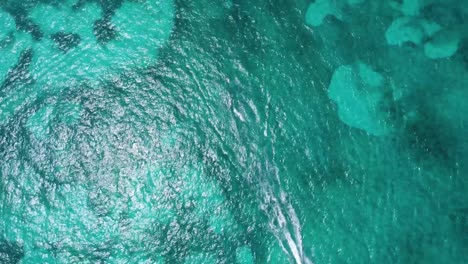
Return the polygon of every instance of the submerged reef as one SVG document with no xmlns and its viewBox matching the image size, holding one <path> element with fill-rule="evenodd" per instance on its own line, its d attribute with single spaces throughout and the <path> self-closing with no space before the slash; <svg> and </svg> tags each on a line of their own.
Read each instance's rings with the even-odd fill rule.
<svg viewBox="0 0 468 264">
<path fill-rule="evenodd" d="M 32 39 L 30 35 L 22 32 L 17 32 L 14 18 L 8 13 L 0 10 L 0 22 L 2 26 L 0 29 L 0 83 L 4 82 L 10 69 L 14 67 L 17 63 L 19 59 L 21 53 L 32 46 Z"/>
<path fill-rule="evenodd" d="M 386 125 L 385 114 L 387 109 L 380 109 L 385 96 L 385 81 L 382 75 L 376 72 L 367 65 L 361 62 L 350 65 L 345 65 L 338 68 L 333 74 L 328 91 L 329 96 L 337 105 L 340 119 L 349 126 L 361 129 L 373 135 L 383 135 L 387 133 L 389 129 Z"/>
<path fill-rule="evenodd" d="M 173 28 L 175 11 L 174 3 L 170 0 L 139 1 L 85 1 L 67 0 L 58 2 L 46 1 L 17 3 L 13 1 L 6 4 L 4 10 L 0 9 L 0 75 L 3 98 L 0 102 L 0 123 L 16 111 L 22 104 L 43 94 L 56 94 L 66 87 L 81 85 L 95 86 L 111 79 L 126 70 L 141 69 L 154 65 L 157 61 L 160 49 L 169 39 Z M 36 29 L 40 30 L 40 38 L 31 30 L 27 30 L 19 23 L 25 19 Z M 24 19 L 18 19 L 18 11 Z"/>
<path fill-rule="evenodd" d="M 461 197 L 467 186 L 466 180 L 468 149 L 466 138 L 468 131 L 468 43 L 468 6 L 466 1 L 436 1 L 426 0 L 378 1 L 364 0 L 355 5 L 343 0 L 329 1 L 316 0 L 310 3 L 304 11 L 304 21 L 313 36 L 311 41 L 318 49 L 327 70 L 324 85 L 337 121 L 348 128 L 347 132 L 341 132 L 339 140 L 345 142 L 339 152 L 346 152 L 349 147 L 348 162 L 356 165 L 356 172 L 343 172 L 347 179 L 337 180 L 336 193 L 330 194 L 329 187 L 325 201 L 327 210 L 340 202 L 344 208 L 353 207 L 349 202 L 349 195 L 342 194 L 343 189 L 354 193 L 356 202 L 363 197 L 376 197 L 367 193 L 374 188 L 386 195 L 395 195 L 392 201 L 383 200 L 358 202 L 353 213 L 340 212 L 335 218 L 346 222 L 352 215 L 362 220 L 367 218 L 372 210 L 378 210 L 376 216 L 389 225 L 394 221 L 404 221 L 377 239 L 378 247 L 387 244 L 380 254 L 396 263 L 419 262 L 433 263 L 446 262 L 461 263 L 466 262 L 466 240 L 460 232 L 463 228 L 451 213 L 455 207 L 465 208 L 465 198 Z M 342 232 L 342 244 L 335 246 L 336 240 L 332 239 L 320 249 L 325 251 L 329 246 L 339 251 L 347 243 L 352 243 L 351 233 L 356 232 L 356 237 L 363 235 L 361 228 L 367 230 L 370 245 L 376 233 L 381 234 L 386 227 L 376 230 L 361 222 L 337 232 L 341 225 L 330 220 L 332 232 L 324 232 L 323 237 Z M 368 255 L 368 245 L 361 248 L 361 254 L 354 254 L 355 247 L 348 247 L 348 253 L 330 253 L 317 258 L 325 262 L 350 262 L 345 256 Z M 390 208 L 404 216 L 405 220 L 394 218 L 389 215 Z M 416 219 L 407 212 L 412 211 L 424 212 Z M 343 182 L 348 182 L 348 186 L 344 189 Z M 385 201 L 385 206 L 376 204 Z M 429 220 L 430 224 L 420 223 Z M 366 211 L 362 208 L 374 208 Z"/>
<path fill-rule="evenodd" d="M 460 40 L 466 32 L 466 22 L 463 17 L 468 13 L 462 14 L 467 11 L 465 7 L 452 1 L 448 1 L 443 4 L 437 1 L 405 0 L 401 5 L 391 1 L 392 8 L 400 12 L 402 15 L 394 20 L 386 33 L 387 40 L 390 45 L 401 45 L 406 42 L 410 42 L 416 45 L 424 45 L 424 54 L 431 59 L 435 59 L 448 58 L 455 54 L 458 48 Z M 444 17 L 451 17 L 455 19 L 444 19 Z"/>
<path fill-rule="evenodd" d="M 66 1 L 58 6 L 43 4 L 37 6 L 31 12 L 31 19 L 37 23 L 46 36 L 53 36 L 38 43 L 34 47 L 36 54 L 31 71 L 38 81 L 55 85 L 65 85 L 74 80 L 79 81 L 97 81 L 113 72 L 117 73 L 128 68 L 151 66 L 156 61 L 159 49 L 168 39 L 172 30 L 174 11 L 173 3 L 169 1 L 148 1 L 140 2 L 124 1 L 110 18 L 102 18 L 103 11 L 97 4 L 88 3 L 75 7 L 75 1 Z M 44 69 L 55 74 L 44 74 Z M 108 67 L 92 67 L 95 65 L 105 65 Z M 55 63 L 50 63 L 50 58 L 54 59 Z M 63 41 L 68 41 L 66 46 Z M 65 67 L 67 71 L 61 71 Z M 57 44 L 57 40 L 62 42 Z"/>
<path fill-rule="evenodd" d="M 325 18 L 329 16 L 332 16 L 340 20 L 344 19 L 343 18 L 343 14 L 347 8 L 357 5 L 361 3 L 366 0 L 316 0 L 314 3 L 310 4 L 307 10 L 306 17 L 306 21 L 308 25 L 315 26 L 320 26 Z"/>
<path fill-rule="evenodd" d="M 49 2 L 32 4 L 22 8 L 27 15 L 28 20 L 40 29 L 43 36 L 39 39 L 34 38 L 31 32 L 18 31 L 18 21 L 8 12 L 0 11 L 0 21 L 2 25 L 0 32 L 0 82 L 4 82 L 8 71 L 17 63 L 20 53 L 27 48 L 32 48 L 33 54 L 33 61 L 28 70 L 39 85 L 65 86 L 75 82 L 87 81 L 91 83 L 110 78 L 106 76 L 133 67 L 144 67 L 154 64 L 158 56 L 158 51 L 167 41 L 172 31 L 174 16 L 174 7 L 172 1 L 120 1 L 120 4 L 110 11 L 93 2 L 68 0 L 59 3 Z M 106 65 L 106 67 L 92 67 L 96 65 Z M 134 52 L 128 53 L 128 49 Z"/>
<path fill-rule="evenodd" d="M 315 29 L 315 33 L 321 42 L 327 42 L 325 38 L 336 39 L 335 35 L 354 36 L 349 42 L 342 45 L 329 43 L 335 47 L 335 54 L 356 54 L 351 58 L 330 54 L 327 58 L 331 63 L 334 73 L 330 80 L 329 91 L 330 99 L 337 104 L 338 114 L 343 122 L 352 127 L 358 127 L 374 135 L 382 135 L 387 133 L 371 133 L 370 120 L 359 125 L 351 120 L 351 116 L 357 119 L 369 120 L 369 112 L 363 104 L 373 104 L 371 99 L 361 100 L 357 91 L 355 78 L 359 78 L 360 74 L 350 66 L 356 61 L 361 61 L 373 69 L 377 69 L 378 76 L 385 80 L 385 94 L 392 93 L 392 96 L 385 96 L 385 105 L 388 115 L 376 115 L 373 122 L 393 127 L 398 131 L 412 122 L 410 116 L 415 114 L 414 110 L 415 102 L 408 101 L 424 90 L 420 97 L 427 98 L 437 94 L 443 97 L 455 92 L 466 94 L 467 72 L 468 65 L 464 56 L 463 45 L 468 39 L 468 7 L 460 1 L 452 0 L 448 1 L 416 0 L 393 1 L 378 3 L 372 1 L 318 0 L 310 4 L 305 15 L 305 23 Z M 356 109 L 355 115 L 348 113 L 349 118 L 345 118 L 344 105 L 348 105 L 347 109 Z M 365 17 L 366 12 L 373 12 L 376 17 Z M 338 20 L 323 20 L 328 16 L 334 16 Z M 349 95 L 338 97 L 339 91 Z M 372 36 L 366 36 L 367 32 L 372 32 Z M 431 75 L 432 82 L 427 78 Z M 447 87 L 448 82 L 453 85 Z"/>
</svg>

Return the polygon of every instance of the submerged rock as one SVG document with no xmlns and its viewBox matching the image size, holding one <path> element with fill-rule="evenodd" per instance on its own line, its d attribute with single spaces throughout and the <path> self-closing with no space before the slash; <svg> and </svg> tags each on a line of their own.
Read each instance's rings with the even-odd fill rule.
<svg viewBox="0 0 468 264">
<path fill-rule="evenodd" d="M 24 255 L 24 251 L 23 246 L 18 243 L 13 243 L 4 239 L 0 239 L 0 262 L 3 263 L 13 264 L 20 263 L 20 262 Z"/>
<path fill-rule="evenodd" d="M 411 43 L 415 45 L 420 45 L 424 42 L 425 38 L 429 37 L 442 29 L 442 27 L 436 23 L 422 19 L 417 19 L 410 17 L 401 17 L 394 20 L 385 33 L 386 40 L 389 45 L 396 45 L 400 46 L 406 43 Z"/>
<path fill-rule="evenodd" d="M 424 52 L 427 57 L 432 59 L 436 59 L 447 58 L 453 56 L 457 51 L 459 46 L 460 40 L 459 35 L 455 32 L 446 31 L 442 31 L 432 37 L 429 41 L 425 43 L 424 48 Z"/>
<path fill-rule="evenodd" d="M 343 9 L 347 8 L 347 7 L 363 3 L 366 0 L 317 0 L 310 4 L 307 10 L 306 15 L 306 23 L 311 26 L 320 26 L 323 22 L 324 19 L 328 16 L 332 16 L 342 21 L 343 13 Z"/>
<path fill-rule="evenodd" d="M 23 51 L 30 47 L 32 40 L 29 34 L 17 32 L 15 29 L 16 27 L 14 19 L 7 13 L 0 10 L 0 41 L 3 45 L 0 45 L 0 84 L 6 80 L 9 70 L 17 64 L 21 54 Z"/>
<path fill-rule="evenodd" d="M 361 62 L 358 62 L 351 65 L 345 65 L 337 68 L 332 77 L 328 92 L 328 97 L 337 104 L 339 117 L 343 122 L 349 126 L 363 130 L 370 134 L 378 136 L 388 133 L 389 129 L 386 123 L 385 115 L 380 112 L 381 104 L 384 98 L 385 88 L 384 84 L 385 80 L 381 74 L 375 71 L 369 66 Z"/>
<path fill-rule="evenodd" d="M 34 47 L 36 54 L 31 70 L 38 83 L 56 86 L 67 86 L 73 83 L 84 81 L 91 83 L 99 82 L 128 68 L 149 66 L 157 60 L 159 49 L 166 43 L 172 31 L 174 15 L 173 1 L 125 1 L 110 15 L 104 17 L 104 12 L 98 4 L 90 2 L 83 3 L 77 6 L 74 1 L 66 1 L 60 5 L 44 4 L 38 4 L 31 12 L 30 16 L 51 39 L 44 39 L 36 43 Z"/>
<path fill-rule="evenodd" d="M 420 13 L 421 9 L 435 1 L 433 0 L 401 0 L 397 1 L 391 1 L 391 6 L 398 10 L 406 16 L 418 16 Z"/>
<path fill-rule="evenodd" d="M 335 4 L 328 0 L 318 0 L 311 4 L 310 4 L 307 10 L 306 15 L 306 23 L 313 27 L 319 26 L 322 24 L 324 19 L 328 16 L 334 16 L 338 18 L 340 17 L 340 13 Z"/>
<path fill-rule="evenodd" d="M 68 51 L 73 48 L 77 46 L 80 42 L 81 38 L 78 34 L 72 33 L 61 32 L 57 32 L 51 36 L 52 40 L 56 43 L 58 49 L 64 52 Z"/>
<path fill-rule="evenodd" d="M 118 36 L 118 32 L 116 28 L 111 22 L 109 19 L 98 19 L 98 20 L 94 22 L 94 26 L 93 31 L 98 41 L 99 42 L 104 44 L 110 42 L 108 41 L 114 40 Z"/>
<path fill-rule="evenodd" d="M 464 17 L 467 11 L 462 4 L 456 1 L 447 1 L 442 3 L 432 0 L 405 0 L 401 3 L 391 2 L 391 6 L 400 12 L 403 16 L 395 19 L 389 27 L 385 34 L 388 44 L 401 46 L 406 43 L 411 43 L 417 45 L 423 45 L 424 53 L 429 59 L 438 59 L 452 57 L 457 51 L 463 35 L 466 35 Z"/>
<path fill-rule="evenodd" d="M 411 24 L 411 18 L 402 17 L 404 18 L 399 18 L 393 21 L 389 28 L 387 30 L 385 34 L 388 45 L 401 45 L 408 42 L 418 45 L 421 44 L 424 34 L 423 29 L 417 26 L 418 25 Z"/>
</svg>

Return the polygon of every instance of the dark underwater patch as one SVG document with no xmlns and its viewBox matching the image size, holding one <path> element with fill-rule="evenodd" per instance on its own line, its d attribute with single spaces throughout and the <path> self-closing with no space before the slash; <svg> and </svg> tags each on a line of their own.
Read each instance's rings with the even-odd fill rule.
<svg viewBox="0 0 468 264">
<path fill-rule="evenodd" d="M 7 47 L 13 43 L 14 43 L 15 39 L 13 32 L 10 32 L 4 39 L 0 40 L 0 49 L 6 48 Z"/>
<path fill-rule="evenodd" d="M 31 77 L 28 69 L 32 61 L 34 53 L 33 49 L 27 49 L 22 51 L 17 64 L 9 71 L 7 76 L 4 82 L 1 86 L 1 91 L 5 93 L 5 88 L 6 89 L 12 85 L 22 82 L 28 82 L 32 81 Z"/>
<path fill-rule="evenodd" d="M 109 42 L 117 37 L 118 33 L 116 27 L 111 23 L 110 19 L 104 18 L 105 19 L 100 19 L 94 22 L 93 29 L 94 34 L 99 42 L 104 44 Z"/>
<path fill-rule="evenodd" d="M 4 239 L 0 239 L 0 263 L 7 264 L 15 264 L 20 262 L 24 255 L 24 251 L 23 246 L 18 243 L 14 242 L 11 242 Z"/>
<path fill-rule="evenodd" d="M 455 142 L 453 141 L 445 127 L 439 124 L 435 124 L 426 120 L 418 120 L 417 122 L 406 127 L 408 141 L 409 145 L 415 152 L 416 157 L 420 160 L 426 160 L 429 158 L 434 158 L 448 165 L 453 158 L 453 150 Z"/>
<path fill-rule="evenodd" d="M 28 13 L 25 9 L 18 7 L 16 8 L 7 8 L 6 11 L 12 15 L 15 21 L 17 30 L 25 32 L 31 34 L 31 35 L 35 41 L 40 41 L 43 37 L 43 33 L 39 26 L 35 23 L 28 17 Z"/>
<path fill-rule="evenodd" d="M 66 52 L 72 49 L 77 46 L 81 42 L 81 38 L 78 34 L 74 33 L 67 33 L 62 31 L 56 33 L 51 36 L 51 38 L 55 43 L 58 49 L 62 51 L 62 52 Z"/>
<path fill-rule="evenodd" d="M 467 69 L 468 69 L 468 36 L 466 39 L 462 40 L 462 42 L 459 49 L 459 53 L 464 64 Z"/>
</svg>

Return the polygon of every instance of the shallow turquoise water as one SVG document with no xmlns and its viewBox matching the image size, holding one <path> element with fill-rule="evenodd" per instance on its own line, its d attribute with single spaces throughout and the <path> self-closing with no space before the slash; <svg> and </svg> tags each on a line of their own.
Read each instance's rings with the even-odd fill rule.
<svg viewBox="0 0 468 264">
<path fill-rule="evenodd" d="M 178 0 L 0 0 L 0 220 L 0 263 L 468 263 L 468 99 L 468 2 L 459 0 L 412 0 L 390 1 L 350 0 L 281 1 L 205 0 L 192 1 Z"/>
</svg>

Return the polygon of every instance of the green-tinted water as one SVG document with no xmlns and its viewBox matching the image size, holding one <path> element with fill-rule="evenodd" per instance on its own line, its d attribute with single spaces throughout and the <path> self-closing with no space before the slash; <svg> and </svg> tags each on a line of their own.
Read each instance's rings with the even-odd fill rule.
<svg viewBox="0 0 468 264">
<path fill-rule="evenodd" d="M 404 0 L 396 1 L 346 0 L 249 1 L 243 0 L 0 0 L 0 263 L 416 263 L 468 263 L 468 255 L 468 83 L 468 2 L 460 0 Z"/>
</svg>

